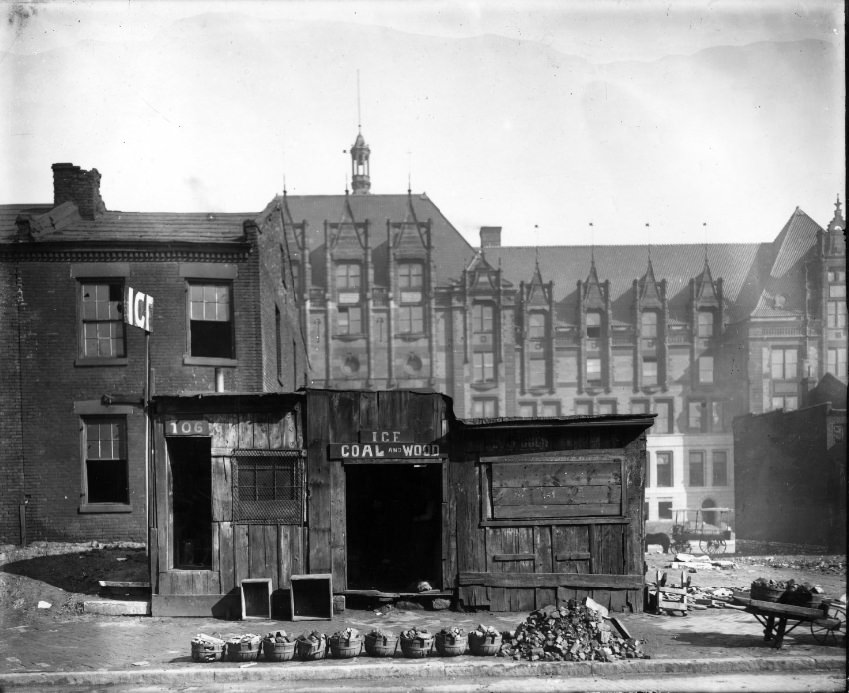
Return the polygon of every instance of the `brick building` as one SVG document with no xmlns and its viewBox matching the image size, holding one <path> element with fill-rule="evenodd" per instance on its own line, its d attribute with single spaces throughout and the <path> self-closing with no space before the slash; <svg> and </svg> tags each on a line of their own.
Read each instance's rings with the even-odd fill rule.
<svg viewBox="0 0 849 693">
<path fill-rule="evenodd" d="M 275 200 L 260 214 L 166 214 L 108 211 L 100 195 L 100 173 L 68 164 L 55 164 L 53 204 L 0 206 L 0 438 L 4 482 L 0 510 L 0 542 L 45 539 L 146 540 L 146 500 L 145 331 L 123 323 L 123 296 L 128 287 L 154 297 L 150 353 L 153 390 L 174 393 L 221 389 L 241 391 L 290 391 L 306 383 L 307 363 L 292 299 L 288 291 L 279 209 Z"/>
<path fill-rule="evenodd" d="M 645 519 L 669 519 L 673 507 L 734 507 L 733 417 L 795 407 L 827 372 L 846 382 L 845 224 L 839 202 L 826 229 L 797 208 L 772 243 L 521 247 L 501 246 L 499 227 L 481 227 L 479 248 L 471 247 L 425 194 L 371 194 L 370 149 L 360 133 L 351 149 L 351 190 L 339 195 L 280 195 L 259 214 L 145 214 L 106 211 L 98 191 L 99 173 L 56 165 L 54 204 L 0 206 L 0 347 L 3 384 L 0 424 L 8 482 L 0 511 L 0 538 L 17 541 L 23 505 L 31 538 L 142 536 L 143 424 L 139 405 L 143 383 L 143 334 L 85 308 L 86 291 L 94 290 L 93 304 L 111 312 L 119 287 L 131 286 L 156 297 L 151 348 L 157 394 L 223 389 L 230 391 L 292 390 L 302 385 L 343 390 L 426 389 L 449 395 L 458 418 L 658 413 L 649 435 Z M 116 512 L 88 513 L 85 443 L 89 417 L 126 416 L 130 501 L 114 504 Z M 190 320 L 193 305 L 219 320 Z M 105 409 L 103 394 L 127 394 Z M 106 358 L 89 356 L 87 348 L 112 350 Z M 89 346 L 84 337 L 88 328 L 97 336 Z"/>
<path fill-rule="evenodd" d="M 837 554 L 846 549 L 846 415 L 844 386 L 842 410 L 827 401 L 792 411 L 779 410 L 757 415 L 751 414 L 734 419 L 734 427 L 736 493 L 737 491 L 736 528 L 738 538 L 758 541 L 820 545 Z"/>
</svg>

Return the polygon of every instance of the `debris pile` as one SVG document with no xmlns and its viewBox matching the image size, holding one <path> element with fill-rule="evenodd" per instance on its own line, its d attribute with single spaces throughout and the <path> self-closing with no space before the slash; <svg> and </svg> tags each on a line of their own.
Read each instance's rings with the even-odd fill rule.
<svg viewBox="0 0 849 693">
<path fill-rule="evenodd" d="M 619 659 L 649 658 L 642 652 L 642 641 L 634 638 L 625 638 L 614 632 L 601 613 L 585 605 L 580 605 L 574 600 L 569 600 L 567 605 L 558 607 L 552 606 L 531 612 L 527 619 L 511 633 L 505 633 L 499 656 L 536 661 L 611 661 Z"/>
<path fill-rule="evenodd" d="M 690 607 L 698 610 L 710 608 L 725 608 L 729 602 L 733 599 L 733 591 L 725 587 L 698 587 L 692 586 L 687 588 L 687 596 Z"/>
</svg>

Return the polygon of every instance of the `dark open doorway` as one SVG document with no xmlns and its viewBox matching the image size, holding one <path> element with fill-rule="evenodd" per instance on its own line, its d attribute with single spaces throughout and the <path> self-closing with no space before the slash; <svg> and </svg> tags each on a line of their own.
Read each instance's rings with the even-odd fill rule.
<svg viewBox="0 0 849 693">
<path fill-rule="evenodd" d="M 433 589 L 441 589 L 441 530 L 442 470 L 440 464 L 355 464 L 346 466 L 347 558 L 349 589 L 375 589 L 400 592 L 417 591 L 418 582 L 427 581 Z"/>
<path fill-rule="evenodd" d="M 211 481 L 211 440 L 207 437 L 170 437 L 167 441 L 170 464 L 172 491 L 172 527 L 173 567 L 177 569 L 210 570 L 212 566 L 211 557 L 212 534 Z"/>
</svg>

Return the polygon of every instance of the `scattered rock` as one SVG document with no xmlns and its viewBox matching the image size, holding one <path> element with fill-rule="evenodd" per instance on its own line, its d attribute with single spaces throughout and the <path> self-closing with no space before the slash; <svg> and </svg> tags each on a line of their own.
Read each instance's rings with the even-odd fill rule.
<svg viewBox="0 0 849 693">
<path fill-rule="evenodd" d="M 432 603 L 433 610 L 445 610 L 450 608 L 451 604 L 450 600 L 441 598 L 435 598 Z"/>
<path fill-rule="evenodd" d="M 39 609 L 50 609 L 53 605 L 49 602 L 42 600 L 38 602 L 37 607 Z"/>
<path fill-rule="evenodd" d="M 599 611 L 580 604 L 570 599 L 566 605 L 558 607 L 548 607 L 532 612 L 514 631 L 502 634 L 503 640 L 499 656 L 535 661 L 610 661 L 618 659 L 646 658 L 641 649 L 642 641 L 632 638 L 624 638 L 612 631 Z"/>
</svg>

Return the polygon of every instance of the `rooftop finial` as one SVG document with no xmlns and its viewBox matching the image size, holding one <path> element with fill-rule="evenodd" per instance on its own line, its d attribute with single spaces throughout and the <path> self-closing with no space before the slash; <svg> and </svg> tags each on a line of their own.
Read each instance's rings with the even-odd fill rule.
<svg viewBox="0 0 849 693">
<path fill-rule="evenodd" d="M 841 211 L 841 204 L 839 194 L 839 192 L 836 197 L 835 208 L 835 217 L 838 217 L 842 216 Z"/>
<path fill-rule="evenodd" d="M 284 172 L 283 179 L 283 195 L 286 196 L 287 194 L 286 176 Z"/>
<path fill-rule="evenodd" d="M 647 243 L 648 257 L 648 261 L 651 262 L 651 236 L 650 223 L 646 222 L 645 226 L 647 229 Z"/>
<path fill-rule="evenodd" d="M 356 72 L 357 80 L 357 98 L 358 120 L 358 132 L 362 133 L 361 132 L 361 112 L 360 89 L 360 72 L 358 68 Z"/>
<path fill-rule="evenodd" d="M 409 149 L 407 152 L 408 156 L 408 195 L 411 195 L 411 179 L 412 157 L 412 153 Z"/>
<path fill-rule="evenodd" d="M 708 255 L 707 232 L 707 222 L 703 222 L 704 240 L 704 257 L 706 266 L 708 262 Z"/>
<path fill-rule="evenodd" d="M 594 226 L 593 222 L 589 222 L 588 225 L 590 230 L 591 242 L 591 265 L 594 266 Z"/>
</svg>

